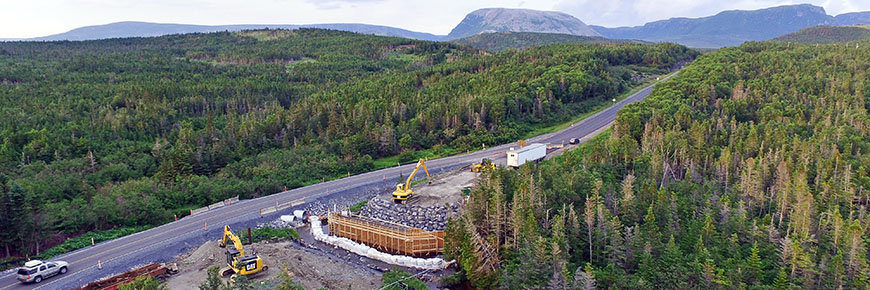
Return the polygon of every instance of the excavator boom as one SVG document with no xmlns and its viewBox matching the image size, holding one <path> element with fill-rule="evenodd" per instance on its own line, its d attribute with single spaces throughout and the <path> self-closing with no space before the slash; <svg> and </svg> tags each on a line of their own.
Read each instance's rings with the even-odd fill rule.
<svg viewBox="0 0 870 290">
<path fill-rule="evenodd" d="M 425 165 L 423 159 L 420 159 L 417 164 L 415 168 L 409 176 L 404 184 L 403 189 L 406 190 L 410 189 L 411 184 L 413 180 L 413 179 L 418 172 L 421 167 L 423 168 L 428 178 L 430 177 L 428 170 Z"/>
<path fill-rule="evenodd" d="M 404 183 L 397 184 L 396 189 L 393 193 L 393 197 L 395 202 L 399 203 L 403 203 L 409 198 L 413 195 L 413 191 L 411 190 L 411 186 L 413 179 L 421 168 L 426 172 L 427 178 L 431 177 L 426 167 L 423 159 L 420 159 L 414 169 L 408 177 Z"/>
</svg>

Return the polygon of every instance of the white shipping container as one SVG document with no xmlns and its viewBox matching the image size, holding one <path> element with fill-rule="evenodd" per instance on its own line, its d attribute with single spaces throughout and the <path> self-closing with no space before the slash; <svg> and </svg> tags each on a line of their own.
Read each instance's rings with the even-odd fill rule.
<svg viewBox="0 0 870 290">
<path fill-rule="evenodd" d="M 547 148 L 546 144 L 537 143 L 533 143 L 526 146 L 520 149 L 516 150 L 511 150 L 507 152 L 507 165 L 511 167 L 518 167 L 525 163 L 529 161 L 534 161 L 543 159 L 546 155 Z"/>
</svg>

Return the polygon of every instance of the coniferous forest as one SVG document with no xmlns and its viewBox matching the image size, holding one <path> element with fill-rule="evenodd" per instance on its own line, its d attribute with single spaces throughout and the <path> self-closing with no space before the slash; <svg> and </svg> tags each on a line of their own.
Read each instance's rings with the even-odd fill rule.
<svg viewBox="0 0 870 290">
<path fill-rule="evenodd" d="M 465 276 L 478 288 L 547 289 L 867 289 L 870 276 L 870 213 L 870 116 L 868 112 L 870 53 L 867 45 L 804 45 L 750 42 L 738 47 L 726 48 L 699 57 L 676 77 L 659 85 L 645 101 L 625 107 L 608 133 L 552 161 L 516 170 L 497 170 L 473 190 L 465 213 L 448 225 L 447 255 L 458 259 Z"/>
<path fill-rule="evenodd" d="M 564 122 L 638 85 L 643 76 L 657 75 L 697 56 L 698 52 L 674 44 L 617 44 L 599 45 L 565 44 L 502 52 L 494 55 L 462 45 L 312 29 L 229 32 L 75 42 L 0 42 L 0 192 L 0 256 L 35 255 L 65 238 L 92 231 L 163 224 L 196 208 L 237 195 L 249 199 L 343 175 L 378 169 L 380 159 L 398 156 L 401 162 L 412 161 L 424 152 L 441 156 L 482 146 L 515 141 L 533 130 Z M 848 148 L 840 148 L 842 157 L 836 173 L 858 176 L 859 168 Z M 840 212 L 845 223 L 855 219 L 845 207 Z M 734 110 L 750 110 L 749 97 Z M 845 243 L 851 232 L 844 226 L 840 243 Z M 670 173 L 686 165 L 673 161 Z M 695 163 L 699 175 L 706 163 Z M 787 163 L 790 174 L 799 165 Z M 735 146 L 733 167 L 739 162 Z M 642 114 L 631 125 L 640 126 Z M 830 122 L 846 122 L 836 116 Z"/>
</svg>

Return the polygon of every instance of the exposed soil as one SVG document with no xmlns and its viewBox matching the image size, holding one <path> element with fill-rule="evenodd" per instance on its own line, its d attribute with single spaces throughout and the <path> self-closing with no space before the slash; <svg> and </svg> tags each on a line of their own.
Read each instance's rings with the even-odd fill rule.
<svg viewBox="0 0 870 290">
<path fill-rule="evenodd" d="M 290 241 L 273 242 L 265 241 L 246 246 L 246 250 L 258 253 L 269 268 L 266 273 L 258 275 L 255 280 L 260 282 L 274 279 L 283 268 L 292 274 L 293 280 L 307 289 L 373 289 L 381 286 L 382 276 L 379 272 L 356 265 L 334 256 L 303 248 L 297 243 Z M 168 278 L 166 282 L 170 289 L 195 289 L 207 278 L 207 269 L 212 266 L 226 267 L 224 249 L 217 246 L 216 241 L 208 241 L 192 252 L 184 254 L 176 258 L 175 262 L 178 266 L 178 273 Z"/>
<path fill-rule="evenodd" d="M 451 205 L 462 204 L 464 201 L 463 189 L 472 187 L 479 173 L 472 173 L 468 167 L 463 168 L 440 174 L 431 178 L 431 182 L 421 182 L 411 186 L 414 193 L 413 197 L 408 200 L 406 204 L 420 206 L 430 206 L 450 204 Z M 393 190 L 389 190 L 377 196 L 377 198 L 392 201 L 392 195 Z"/>
</svg>

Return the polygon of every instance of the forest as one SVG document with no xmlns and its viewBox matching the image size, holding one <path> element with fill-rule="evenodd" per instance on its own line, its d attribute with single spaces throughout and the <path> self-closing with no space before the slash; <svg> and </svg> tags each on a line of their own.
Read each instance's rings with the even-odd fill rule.
<svg viewBox="0 0 870 290">
<path fill-rule="evenodd" d="M 527 32 L 496 32 L 492 33 L 483 33 L 450 41 L 455 43 L 467 45 L 488 51 L 497 52 L 508 49 L 522 49 L 535 46 L 540 46 L 559 43 L 644 43 L 647 42 L 637 40 L 617 39 L 609 39 L 598 36 L 584 36 L 565 34 L 549 33 Z"/>
<path fill-rule="evenodd" d="M 566 121 L 628 90 L 646 76 L 657 75 L 697 56 L 699 52 L 675 44 L 610 44 L 604 45 L 560 44 L 492 54 L 462 45 L 314 29 L 225 32 L 77 42 L 0 42 L 0 164 L 4 169 L 0 175 L 0 257 L 36 255 L 68 238 L 87 232 L 123 228 L 144 228 L 165 223 L 194 209 L 229 197 L 254 198 L 349 174 L 377 169 L 382 159 L 390 157 L 406 162 L 425 154 L 441 156 L 482 146 L 515 141 L 532 130 Z"/>
<path fill-rule="evenodd" d="M 750 42 L 700 56 L 676 77 L 657 85 L 649 97 L 620 111 L 611 131 L 553 160 L 515 170 L 496 170 L 473 190 L 465 212 L 448 224 L 445 252 L 460 263 L 464 276 L 476 288 L 550 289 L 868 289 L 870 228 L 870 116 L 869 87 L 870 45 L 800 45 L 781 43 Z"/>
</svg>

